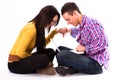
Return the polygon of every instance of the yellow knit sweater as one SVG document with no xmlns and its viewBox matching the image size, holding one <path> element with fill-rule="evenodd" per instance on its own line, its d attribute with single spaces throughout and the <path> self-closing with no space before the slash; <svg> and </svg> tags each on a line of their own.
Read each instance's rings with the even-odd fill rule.
<svg viewBox="0 0 120 80">
<path fill-rule="evenodd" d="M 16 55 L 20 57 L 20 58 L 24 58 L 30 56 L 33 49 L 35 48 L 36 34 L 35 24 L 32 22 L 29 23 L 23 28 L 19 34 L 17 39 L 13 47 L 10 52 L 11 55 Z M 46 46 L 50 41 L 50 39 L 54 37 L 55 34 L 57 34 L 57 32 L 58 31 L 54 30 L 46 37 Z"/>
</svg>

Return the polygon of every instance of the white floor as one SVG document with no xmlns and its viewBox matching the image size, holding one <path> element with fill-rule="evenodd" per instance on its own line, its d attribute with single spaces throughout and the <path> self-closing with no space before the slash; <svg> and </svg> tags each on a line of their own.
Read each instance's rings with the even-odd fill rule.
<svg viewBox="0 0 120 80">
<path fill-rule="evenodd" d="M 104 72 L 103 74 L 95 75 L 78 74 L 70 75 L 62 77 L 57 74 L 53 76 L 42 75 L 38 74 L 16 74 L 9 72 L 8 68 L 7 67 L 7 61 L 9 52 L 16 38 L 19 31 L 24 25 L 27 22 L 37 14 L 41 7 L 42 6 L 46 6 L 44 5 L 51 4 L 57 6 L 58 10 L 60 11 L 61 6 L 66 2 L 69 1 L 73 1 L 71 0 L 67 0 L 58 2 L 58 0 L 50 1 L 50 2 L 47 0 L 22 0 L 18 1 L 14 0 L 5 0 L 3 1 L 4 2 L 0 1 L 0 11 L 1 9 L 0 21 L 1 23 L 0 28 L 0 80 L 47 80 L 45 79 L 54 80 L 101 80 L 118 79 L 120 78 L 119 74 L 120 70 L 120 54 L 119 50 L 120 40 L 119 33 L 120 35 L 120 26 L 119 22 L 120 17 L 119 4 L 118 0 L 94 0 L 72 0 L 77 3 L 78 3 L 82 12 L 92 17 L 96 18 L 102 22 L 100 23 L 103 23 L 105 29 L 109 40 L 110 61 L 110 65 L 108 71 Z M 78 44 L 68 35 L 64 38 L 60 35 L 56 35 L 58 36 L 55 36 L 54 40 L 57 44 L 58 45 L 62 45 L 67 46 L 73 48 Z M 59 26 L 62 26 L 67 25 L 60 21 Z M 52 43 L 51 43 L 47 46 L 50 47 L 56 48 L 55 47 Z M 57 66 L 57 63 L 55 58 L 54 61 L 54 66 Z M 5 2 L 4 3 L 4 4 L 1 3 Z"/>
</svg>

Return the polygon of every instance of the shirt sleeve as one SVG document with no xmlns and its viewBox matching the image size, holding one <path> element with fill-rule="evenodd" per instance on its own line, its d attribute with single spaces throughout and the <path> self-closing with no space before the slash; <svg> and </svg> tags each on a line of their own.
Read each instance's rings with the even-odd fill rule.
<svg viewBox="0 0 120 80">
<path fill-rule="evenodd" d="M 71 32 L 70 34 L 73 38 L 77 38 L 75 37 L 79 34 L 79 30 L 76 28 L 71 28 Z"/>
<path fill-rule="evenodd" d="M 46 45 L 49 44 L 51 38 L 52 39 L 57 33 L 56 29 L 55 28 L 46 38 Z"/>
<path fill-rule="evenodd" d="M 101 50 L 105 49 L 106 45 L 107 47 L 107 42 L 105 34 L 104 34 L 102 26 L 101 27 L 99 26 L 95 26 L 91 29 L 90 29 L 89 33 L 91 34 L 89 36 L 91 37 L 87 39 L 90 41 L 90 45 L 89 43 L 86 47 L 86 52 L 93 54 Z"/>
</svg>

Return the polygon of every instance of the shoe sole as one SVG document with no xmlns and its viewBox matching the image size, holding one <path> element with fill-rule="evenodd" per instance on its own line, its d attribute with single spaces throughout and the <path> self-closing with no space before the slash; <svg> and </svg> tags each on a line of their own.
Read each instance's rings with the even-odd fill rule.
<svg viewBox="0 0 120 80">
<path fill-rule="evenodd" d="M 55 70 L 57 73 L 63 76 L 67 75 L 68 73 L 68 69 L 64 68 L 66 67 L 59 67 L 61 66 L 57 67 L 56 66 Z"/>
</svg>

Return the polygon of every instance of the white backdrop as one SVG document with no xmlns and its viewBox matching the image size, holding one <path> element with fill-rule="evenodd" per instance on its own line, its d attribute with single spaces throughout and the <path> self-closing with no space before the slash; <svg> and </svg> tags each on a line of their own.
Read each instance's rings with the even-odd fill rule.
<svg viewBox="0 0 120 80">
<path fill-rule="evenodd" d="M 39 79 L 39 76 L 37 75 L 25 75 L 27 76 L 22 75 L 13 74 L 9 73 L 8 69 L 7 68 L 7 60 L 8 54 L 21 28 L 30 20 L 37 15 L 41 8 L 47 5 L 54 5 L 58 10 L 60 12 L 62 6 L 65 2 L 72 1 L 76 3 L 79 7 L 82 13 L 90 17 L 92 17 L 97 19 L 103 24 L 103 28 L 104 27 L 109 40 L 110 50 L 110 66 L 109 70 L 107 74 L 102 74 L 103 77 L 98 78 L 100 77 L 93 76 L 96 78 L 91 78 L 90 76 L 86 78 L 83 75 L 75 75 L 70 78 L 70 80 L 73 78 L 73 79 L 77 79 L 76 76 L 78 77 L 78 79 L 80 78 L 88 80 L 93 80 L 93 79 L 97 80 L 102 79 L 102 80 L 111 79 L 119 77 L 118 72 L 120 71 L 119 66 L 120 68 L 119 57 L 120 53 L 119 52 L 120 38 L 119 36 L 120 32 L 119 28 L 120 26 L 119 21 L 120 17 L 119 4 L 118 0 L 62 0 L 64 1 L 60 0 L 6 0 L 2 1 L 2 0 L 0 2 L 0 11 L 1 9 L 0 16 L 0 23 L 1 21 L 0 30 L 0 53 L 0 79 L 9 80 L 16 80 L 16 78 L 22 80 L 22 77 L 24 76 L 24 80 L 30 79 L 32 78 Z M 56 35 L 54 39 L 56 43 L 57 42 L 58 45 L 65 45 L 73 48 L 74 46 L 75 48 L 76 43 L 69 35 L 64 38 L 60 35 L 57 36 Z M 66 26 L 69 27 L 63 19 L 62 16 L 59 25 L 56 27 L 62 27 Z M 43 74 L 43 78 L 41 75 L 40 78 L 42 79 L 46 79 L 46 77 L 51 78 L 51 80 L 61 79 L 62 77 L 57 78 L 58 76 L 54 78 L 55 77 L 45 76 Z M 70 75 L 69 77 L 63 78 L 62 79 L 67 79 L 69 79 Z M 74 44 L 70 45 L 71 41 Z M 53 47 L 52 44 L 50 44 L 48 45 Z"/>
</svg>

